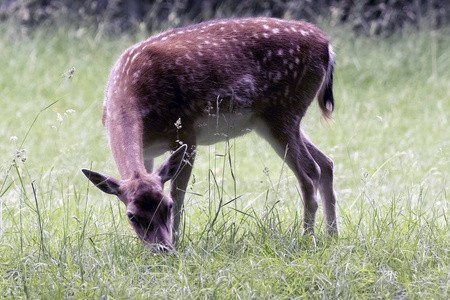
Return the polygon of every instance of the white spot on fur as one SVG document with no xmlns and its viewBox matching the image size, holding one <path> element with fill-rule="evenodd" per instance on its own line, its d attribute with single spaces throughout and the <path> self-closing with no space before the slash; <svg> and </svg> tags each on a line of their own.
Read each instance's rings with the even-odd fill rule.
<svg viewBox="0 0 450 300">
<path fill-rule="evenodd" d="M 274 79 L 275 82 L 279 81 L 281 79 L 282 75 L 280 72 L 276 72 Z"/>
<path fill-rule="evenodd" d="M 278 34 L 279 33 L 279 29 L 278 28 L 274 28 L 273 30 L 272 28 L 272 32 L 275 34 Z"/>
<path fill-rule="evenodd" d="M 263 37 L 265 38 L 269 38 L 269 34 L 267 33 L 263 33 Z"/>
<path fill-rule="evenodd" d="M 269 30 L 270 28 L 268 25 L 264 24 L 263 27 L 264 29 Z"/>
<path fill-rule="evenodd" d="M 297 56 L 295 59 L 295 64 L 297 64 L 297 66 L 300 62 L 300 60 Z"/>
<path fill-rule="evenodd" d="M 132 79 L 133 77 L 132 84 L 134 85 L 138 82 L 141 72 L 139 69 L 138 72 L 137 70 L 134 74 L 133 72 Z"/>
<path fill-rule="evenodd" d="M 294 49 L 290 49 L 289 52 L 292 56 L 293 55 L 295 51 Z"/>
<path fill-rule="evenodd" d="M 300 30 L 300 33 L 304 36 L 308 35 L 310 33 L 306 32 L 308 31 Z"/>
<path fill-rule="evenodd" d="M 278 53 L 279 56 L 282 56 L 283 54 L 283 49 L 279 49 L 277 53 Z"/>
<path fill-rule="evenodd" d="M 140 52 L 137 53 L 132 57 L 131 62 L 133 62 L 136 58 L 138 56 L 142 53 Z"/>
</svg>

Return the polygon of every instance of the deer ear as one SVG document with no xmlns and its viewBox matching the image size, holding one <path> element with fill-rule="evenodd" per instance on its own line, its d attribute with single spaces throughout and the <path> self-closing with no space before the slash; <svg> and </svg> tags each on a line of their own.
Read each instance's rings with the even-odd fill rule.
<svg viewBox="0 0 450 300">
<path fill-rule="evenodd" d="M 169 158 L 166 159 L 156 171 L 155 173 L 161 177 L 161 180 L 163 184 L 167 181 L 172 179 L 177 173 L 180 168 L 182 162 L 187 149 L 187 145 L 183 145 L 174 152 L 172 154 Z"/>
<path fill-rule="evenodd" d="M 108 194 L 118 195 L 120 192 L 120 181 L 110 176 L 106 175 L 86 169 L 82 169 L 83 174 L 98 188 L 102 191 Z"/>
</svg>

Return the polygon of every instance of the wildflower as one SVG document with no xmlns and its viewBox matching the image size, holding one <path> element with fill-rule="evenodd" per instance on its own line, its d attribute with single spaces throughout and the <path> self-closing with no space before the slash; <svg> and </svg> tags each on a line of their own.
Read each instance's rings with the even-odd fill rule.
<svg viewBox="0 0 450 300">
<path fill-rule="evenodd" d="M 66 78 L 66 76 L 69 80 L 70 79 L 72 78 L 75 71 L 75 67 L 72 67 L 69 71 L 62 74 L 61 76 L 62 78 Z"/>
<path fill-rule="evenodd" d="M 75 71 L 75 67 L 73 67 L 69 70 L 68 74 L 68 78 L 71 79 L 72 78 Z"/>
<path fill-rule="evenodd" d="M 14 142 L 18 140 L 17 136 L 11 136 L 10 139 L 10 141 L 14 141 Z"/>
<path fill-rule="evenodd" d="M 181 118 L 179 118 L 174 124 L 177 129 L 178 130 L 182 128 L 181 122 Z"/>
<path fill-rule="evenodd" d="M 63 121 L 63 117 L 62 116 L 60 113 L 57 113 L 57 121 L 62 122 Z"/>
<path fill-rule="evenodd" d="M 23 152 L 25 152 L 25 149 L 19 149 L 21 150 L 17 149 L 16 150 L 16 157 L 19 158 L 22 156 Z"/>
</svg>

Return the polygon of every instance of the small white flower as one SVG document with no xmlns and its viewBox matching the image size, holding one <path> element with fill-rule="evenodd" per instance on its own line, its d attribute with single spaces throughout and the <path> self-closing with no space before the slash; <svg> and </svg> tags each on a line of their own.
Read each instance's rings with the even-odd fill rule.
<svg viewBox="0 0 450 300">
<path fill-rule="evenodd" d="M 71 114 L 71 113 L 75 113 L 76 111 L 73 109 L 70 109 L 66 110 L 66 113 Z"/>
<path fill-rule="evenodd" d="M 75 71 L 75 67 L 72 67 L 68 72 L 68 78 L 71 79 L 72 78 Z"/>
<path fill-rule="evenodd" d="M 18 150 L 20 149 L 16 149 L 16 154 L 17 158 L 19 158 L 23 155 L 22 154 L 27 150 L 23 149 Z"/>
<path fill-rule="evenodd" d="M 18 140 L 17 136 L 11 136 L 10 139 L 10 141 L 17 141 Z"/>
<path fill-rule="evenodd" d="M 179 118 L 174 124 L 177 129 L 178 130 L 182 128 L 181 122 L 181 118 Z"/>
<path fill-rule="evenodd" d="M 63 117 L 62 116 L 60 113 L 57 113 L 57 121 L 62 122 L 63 121 Z"/>
</svg>

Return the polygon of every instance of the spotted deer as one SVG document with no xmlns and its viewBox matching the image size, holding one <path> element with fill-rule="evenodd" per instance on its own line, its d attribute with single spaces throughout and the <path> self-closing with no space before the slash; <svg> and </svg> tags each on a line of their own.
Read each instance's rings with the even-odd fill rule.
<svg viewBox="0 0 450 300">
<path fill-rule="evenodd" d="M 336 198 L 333 186 L 333 162 L 309 141 L 300 128 L 300 123 L 309 106 L 316 96 L 324 119 L 330 120 L 334 105 L 332 90 L 332 78 L 334 59 L 332 47 L 322 31 L 310 23 L 269 18 L 249 18 L 211 21 L 158 34 L 127 49 L 113 66 L 106 88 L 103 109 L 103 123 L 106 128 L 112 152 L 122 180 L 85 169 L 81 171 L 104 193 L 116 195 L 125 205 L 129 222 L 145 245 L 162 245 L 172 249 L 173 239 L 178 234 L 184 198 L 194 161 L 197 145 L 207 145 L 238 136 L 253 130 L 268 141 L 278 155 L 283 158 L 300 183 L 304 212 L 303 226 L 306 233 L 312 234 L 318 205 L 316 194 L 320 192 L 328 233 L 337 236 Z M 154 158 L 175 149 L 174 153 L 153 172 Z M 163 194 L 163 185 L 171 179 L 170 196 Z"/>
</svg>

